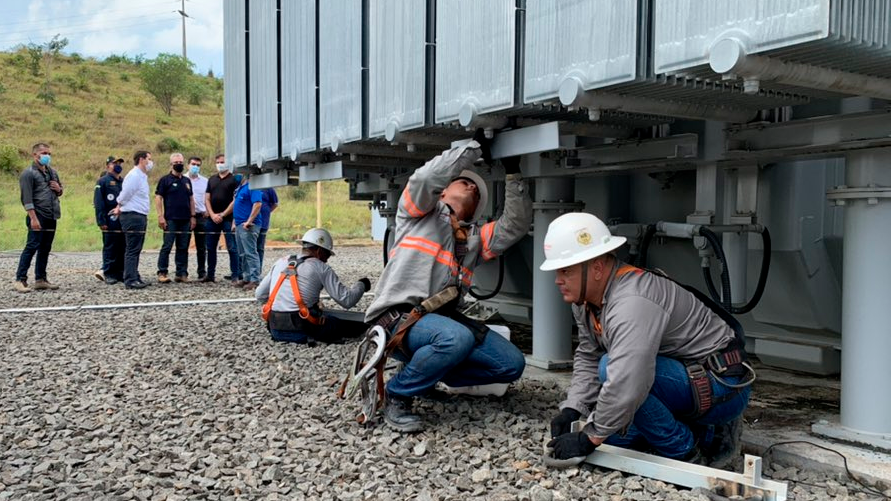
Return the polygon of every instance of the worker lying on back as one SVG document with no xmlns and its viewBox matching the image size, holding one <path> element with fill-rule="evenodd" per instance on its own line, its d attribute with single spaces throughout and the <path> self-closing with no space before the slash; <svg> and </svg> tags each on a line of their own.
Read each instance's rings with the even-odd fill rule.
<svg viewBox="0 0 891 501">
<path fill-rule="evenodd" d="M 754 372 L 747 362 L 742 331 L 737 321 L 709 298 L 656 273 L 636 268 L 619 261 L 613 253 L 625 242 L 625 238 L 612 236 L 602 221 L 588 213 L 569 213 L 555 219 L 549 226 L 544 243 L 545 260 L 541 270 L 556 270 L 555 282 L 565 301 L 571 303 L 579 334 L 579 344 L 575 353 L 572 379 L 566 399 L 560 405 L 561 413 L 551 421 L 552 447 L 557 460 L 589 455 L 601 443 L 653 452 L 661 456 L 723 468 L 739 455 L 741 415 L 747 406 Z M 570 424 L 584 416 L 588 418 L 582 432 L 571 433 Z"/>
<path fill-rule="evenodd" d="M 481 262 L 493 259 L 510 247 L 527 233 L 532 219 L 531 201 L 519 173 L 519 158 L 506 162 L 504 214 L 497 220 L 480 226 L 476 224 L 486 207 L 488 194 L 485 182 L 471 167 L 483 154 L 481 141 L 488 143 L 480 133 L 474 142 L 445 151 L 416 170 L 409 179 L 399 201 L 392 252 L 377 289 L 377 296 L 366 312 L 366 322 L 381 325 L 390 335 L 393 356 L 405 362 L 404 368 L 387 381 L 384 420 L 394 429 L 408 433 L 423 429 L 421 418 L 412 412 L 413 397 L 428 395 L 439 380 L 452 387 L 511 382 L 519 378 L 525 366 L 524 356 L 515 346 L 483 325 L 458 313 L 462 299 L 472 282 L 473 270 Z M 446 303 L 433 312 L 418 307 L 424 303 Z"/>
<path fill-rule="evenodd" d="M 329 232 L 320 228 L 314 228 L 305 233 L 302 238 L 303 249 L 301 255 L 286 256 L 278 260 L 256 289 L 255 295 L 258 300 L 266 302 L 263 309 L 263 315 L 274 340 L 304 344 L 312 344 L 316 341 L 331 343 L 363 334 L 367 327 L 364 323 L 344 320 L 322 312 L 320 305 L 320 294 L 323 288 L 340 306 L 348 309 L 356 305 L 364 293 L 370 289 L 370 279 L 363 278 L 351 287 L 345 286 L 327 263 L 328 259 L 334 255 L 332 238 Z"/>
</svg>

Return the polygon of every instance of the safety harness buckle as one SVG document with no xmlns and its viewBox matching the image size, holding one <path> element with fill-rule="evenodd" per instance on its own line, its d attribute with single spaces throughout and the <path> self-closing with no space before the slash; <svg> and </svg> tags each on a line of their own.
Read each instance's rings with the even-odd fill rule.
<svg viewBox="0 0 891 501">
<path fill-rule="evenodd" d="M 711 382 L 706 369 L 701 363 L 694 363 L 686 366 L 686 370 L 690 379 L 693 391 L 694 407 L 693 417 L 698 417 L 703 416 L 713 405 Z"/>
</svg>

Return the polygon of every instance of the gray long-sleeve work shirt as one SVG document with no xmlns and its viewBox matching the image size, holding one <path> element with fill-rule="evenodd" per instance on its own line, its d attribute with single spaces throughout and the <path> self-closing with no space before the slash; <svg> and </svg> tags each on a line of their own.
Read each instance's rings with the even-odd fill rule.
<svg viewBox="0 0 891 501">
<path fill-rule="evenodd" d="M 306 307 L 311 307 L 319 302 L 320 295 L 323 287 L 340 306 L 348 309 L 356 305 L 365 291 L 364 286 L 359 282 L 350 287 L 343 284 L 330 266 L 316 258 L 308 258 L 297 267 L 297 279 L 301 297 Z M 263 279 L 255 291 L 255 297 L 261 301 L 267 301 L 280 276 L 287 268 L 290 257 L 286 256 L 276 261 L 269 273 Z M 272 311 L 283 312 L 290 312 L 299 311 L 291 287 L 290 280 L 285 279 L 272 305 Z"/>
<path fill-rule="evenodd" d="M 61 218 L 60 195 L 51 190 L 48 183 L 55 180 L 61 187 L 62 185 L 57 172 L 48 166 L 42 169 L 36 163 L 21 173 L 20 179 L 21 203 L 26 211 L 33 210 L 41 217 L 57 220 Z"/>
</svg>

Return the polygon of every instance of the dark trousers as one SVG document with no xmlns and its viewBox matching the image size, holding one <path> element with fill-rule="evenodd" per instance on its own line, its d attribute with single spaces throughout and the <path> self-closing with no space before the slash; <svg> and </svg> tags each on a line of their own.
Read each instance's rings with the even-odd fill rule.
<svg viewBox="0 0 891 501">
<path fill-rule="evenodd" d="M 233 280 L 241 278 L 241 273 L 237 251 L 237 246 L 232 228 L 232 219 L 224 219 L 220 224 L 214 223 L 212 219 L 207 218 L 205 226 L 206 239 L 207 275 L 208 278 L 215 278 L 215 273 L 217 262 L 217 247 L 222 233 L 224 233 L 227 250 L 229 256 L 230 270 Z"/>
<path fill-rule="evenodd" d="M 56 220 L 44 217 L 39 214 L 36 215 L 42 228 L 37 231 L 31 230 L 31 220 L 30 216 L 26 216 L 25 222 L 28 229 L 26 244 L 22 252 L 16 274 L 16 281 L 26 281 L 33 257 L 36 253 L 35 276 L 35 280 L 46 280 L 47 276 L 46 270 L 50 253 L 56 230 Z"/>
<path fill-rule="evenodd" d="M 121 228 L 120 223 L 107 225 L 107 230 L 102 232 L 103 242 L 103 257 L 102 270 L 105 276 L 119 280 L 123 279 L 126 245 L 126 240 Z"/>
<path fill-rule="evenodd" d="M 194 238 L 197 256 L 197 271 L 199 277 L 204 277 L 206 273 L 207 252 L 206 245 L 206 223 L 210 219 L 203 215 L 196 215 L 196 225 L 192 232 Z"/>
<path fill-rule="evenodd" d="M 163 244 L 158 257 L 158 274 L 168 274 L 169 257 L 171 250 L 175 244 L 176 248 L 174 257 L 177 277 L 183 277 L 188 275 L 188 248 L 191 235 L 190 224 L 190 220 L 167 220 L 167 228 L 164 233 Z"/>
<path fill-rule="evenodd" d="M 122 212 L 120 215 L 120 220 L 125 239 L 126 247 L 124 263 L 124 280 L 125 284 L 130 284 L 141 281 L 139 273 L 139 260 L 143 248 L 147 223 L 147 216 L 134 212 Z"/>
<path fill-rule="evenodd" d="M 271 337 L 276 341 L 304 344 L 316 341 L 327 343 L 341 343 L 346 339 L 358 338 L 366 332 L 368 325 L 362 322 L 346 320 L 329 315 L 324 315 L 325 320 L 321 327 L 309 324 L 307 329 L 299 331 L 270 329 Z"/>
<path fill-rule="evenodd" d="M 261 274 L 262 274 L 264 253 L 266 240 L 268 229 L 261 228 L 259 236 L 257 242 L 257 249 L 259 258 Z"/>
</svg>

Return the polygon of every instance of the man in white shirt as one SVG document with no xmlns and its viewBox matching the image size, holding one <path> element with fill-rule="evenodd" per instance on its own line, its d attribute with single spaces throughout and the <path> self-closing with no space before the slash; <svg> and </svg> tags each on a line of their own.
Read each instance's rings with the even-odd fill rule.
<svg viewBox="0 0 891 501">
<path fill-rule="evenodd" d="M 137 151 L 134 155 L 134 168 L 125 176 L 118 199 L 118 205 L 113 214 L 120 218 L 121 226 L 125 236 L 126 246 L 124 269 L 124 281 L 126 289 L 142 289 L 148 286 L 141 278 L 138 269 L 140 256 L 144 243 L 150 206 L 148 174 L 153 169 L 152 154 L 146 151 Z"/>
<path fill-rule="evenodd" d="M 208 179 L 200 174 L 202 158 L 195 156 L 189 158 L 188 174 L 192 187 L 192 193 L 194 201 L 196 224 L 192 230 L 197 254 L 197 262 L 198 280 L 204 280 L 206 276 L 206 248 L 205 227 L 207 219 L 207 211 L 205 199 L 205 195 L 207 190 Z"/>
</svg>

